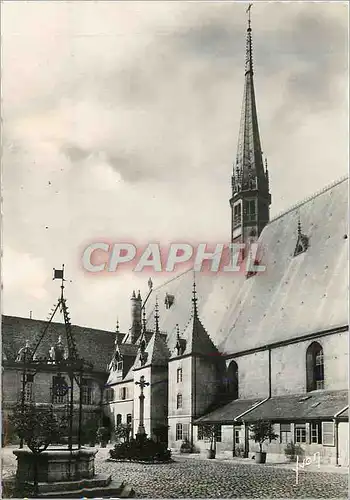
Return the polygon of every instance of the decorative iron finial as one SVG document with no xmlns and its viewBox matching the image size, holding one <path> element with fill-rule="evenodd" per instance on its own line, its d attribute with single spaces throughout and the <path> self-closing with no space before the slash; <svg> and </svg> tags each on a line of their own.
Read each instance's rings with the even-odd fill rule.
<svg viewBox="0 0 350 500">
<path fill-rule="evenodd" d="M 142 319 L 143 329 L 143 333 L 147 332 L 146 331 L 146 312 L 144 307 L 142 310 Z"/>
<path fill-rule="evenodd" d="M 140 290 L 138 290 L 138 292 L 137 299 L 141 301 L 142 300 L 141 297 Z"/>
<path fill-rule="evenodd" d="M 252 46 L 252 40 L 251 31 L 252 33 L 251 24 L 251 7 L 254 5 L 250 3 L 246 11 L 248 15 L 247 40 L 246 38 L 246 66 L 245 70 L 247 74 L 247 72 L 251 72 L 252 75 L 253 73 L 253 67 Z"/>
<path fill-rule="evenodd" d="M 159 333 L 159 312 L 158 301 L 158 297 L 156 297 L 155 310 L 155 314 L 154 319 L 155 317 L 155 332 L 158 333 Z"/>
<path fill-rule="evenodd" d="M 116 329 L 116 333 L 119 334 L 120 333 L 119 326 L 119 318 L 117 318 Z"/>
<path fill-rule="evenodd" d="M 192 293 L 193 297 L 192 300 L 193 306 L 193 310 L 194 316 L 197 316 L 197 295 L 196 288 L 195 277 L 194 275 L 193 285 L 193 289 Z"/>
<path fill-rule="evenodd" d="M 180 340 L 180 336 L 179 325 L 177 322 L 176 326 L 177 338 L 177 340 Z"/>
<path fill-rule="evenodd" d="M 148 285 L 150 292 L 153 288 L 153 283 L 151 278 L 150 277 L 148 281 Z"/>
<path fill-rule="evenodd" d="M 254 4 L 250 3 L 247 8 L 246 11 L 246 12 L 248 15 L 248 29 L 250 28 L 251 24 L 251 9 L 253 5 Z"/>
<path fill-rule="evenodd" d="M 54 270 L 53 280 L 57 279 L 61 279 L 61 300 L 63 300 L 64 282 L 66 281 L 64 278 L 64 264 L 62 264 L 62 269 L 55 269 L 54 267 L 53 272 Z"/>
<path fill-rule="evenodd" d="M 136 299 L 135 289 L 134 291 L 133 289 L 132 296 L 131 298 L 133 299 Z"/>
<path fill-rule="evenodd" d="M 298 216 L 298 236 L 301 236 L 301 226 L 300 213 Z"/>
</svg>

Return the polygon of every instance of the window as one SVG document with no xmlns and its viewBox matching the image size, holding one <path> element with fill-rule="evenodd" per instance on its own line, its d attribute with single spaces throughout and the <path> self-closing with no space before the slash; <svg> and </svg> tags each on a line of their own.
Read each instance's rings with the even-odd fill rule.
<svg viewBox="0 0 350 500">
<path fill-rule="evenodd" d="M 120 399 L 125 400 L 127 399 L 127 389 L 126 387 L 122 387 L 120 391 Z"/>
<path fill-rule="evenodd" d="M 204 437 L 203 426 L 198 426 L 197 431 L 197 440 L 203 440 Z"/>
<path fill-rule="evenodd" d="M 291 442 L 292 441 L 291 430 L 291 424 L 289 423 L 284 423 L 280 424 L 280 443 L 282 443 L 286 444 Z"/>
<path fill-rule="evenodd" d="M 221 442 L 222 438 L 221 427 L 221 425 L 218 425 L 215 430 L 215 438 L 216 442 Z"/>
<path fill-rule="evenodd" d="M 54 376 L 53 379 L 51 391 L 52 393 L 52 402 L 55 404 L 63 404 L 67 402 L 68 400 L 68 394 L 69 388 L 67 383 L 64 377 L 60 376 Z"/>
<path fill-rule="evenodd" d="M 82 404 L 85 405 L 91 405 L 92 403 L 92 389 L 88 380 L 86 379 L 82 379 Z"/>
<path fill-rule="evenodd" d="M 182 381 L 182 368 L 178 368 L 177 371 L 177 383 L 183 382 Z"/>
<path fill-rule="evenodd" d="M 122 416 L 121 414 L 117 414 L 116 421 L 116 425 L 119 426 L 122 422 Z"/>
<path fill-rule="evenodd" d="M 112 388 L 107 388 L 106 391 L 106 402 L 109 402 L 114 400 L 114 389 Z"/>
<path fill-rule="evenodd" d="M 240 203 L 236 205 L 234 207 L 234 227 L 241 225 L 241 203 Z"/>
<path fill-rule="evenodd" d="M 256 217 L 256 201 L 254 200 L 246 200 L 245 203 L 245 217 L 247 221 L 254 221 Z"/>
<path fill-rule="evenodd" d="M 127 414 L 126 423 L 130 425 L 131 425 L 132 421 L 132 416 L 131 414 Z"/>
<path fill-rule="evenodd" d="M 226 381 L 227 387 L 227 392 L 232 398 L 233 399 L 237 399 L 238 397 L 238 366 L 236 362 L 232 361 L 229 366 L 227 372 L 227 377 Z"/>
<path fill-rule="evenodd" d="M 325 446 L 334 446 L 334 423 L 332 422 L 322 422 L 322 444 Z"/>
<path fill-rule="evenodd" d="M 295 424 L 295 442 L 298 443 L 305 443 L 306 441 L 306 427 L 305 423 L 303 424 Z"/>
<path fill-rule="evenodd" d="M 313 443 L 317 444 L 321 444 L 322 440 L 321 429 L 321 427 L 319 423 L 314 423 L 313 421 L 310 426 L 310 442 Z"/>
<path fill-rule="evenodd" d="M 183 408 L 182 407 L 182 394 L 178 394 L 177 397 L 177 409 Z"/>
<path fill-rule="evenodd" d="M 241 427 L 235 427 L 234 434 L 235 444 L 240 444 L 240 437 Z"/>
<path fill-rule="evenodd" d="M 307 388 L 307 392 L 319 389 L 324 389 L 324 358 L 322 346 L 318 342 L 314 342 L 310 344 L 307 350 L 306 357 L 306 366 Z"/>
<path fill-rule="evenodd" d="M 189 439 L 189 424 L 182 424 L 183 434 L 183 440 Z"/>
<path fill-rule="evenodd" d="M 183 438 L 183 430 L 182 425 L 181 423 L 177 423 L 176 426 L 176 441 L 182 440 Z"/>
</svg>

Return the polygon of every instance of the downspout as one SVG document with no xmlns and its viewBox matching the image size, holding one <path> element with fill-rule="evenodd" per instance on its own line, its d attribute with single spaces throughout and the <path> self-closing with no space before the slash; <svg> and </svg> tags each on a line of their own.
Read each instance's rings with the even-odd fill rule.
<svg viewBox="0 0 350 500">
<path fill-rule="evenodd" d="M 339 422 L 338 417 L 342 413 L 347 409 L 348 409 L 349 405 L 346 405 L 344 408 L 339 411 L 334 415 L 333 420 L 335 428 L 335 442 L 336 462 L 336 466 L 339 466 L 339 437 L 338 426 Z"/>
<path fill-rule="evenodd" d="M 271 382 L 271 348 L 269 348 L 268 351 L 268 378 L 269 376 L 268 383 L 268 398 L 271 398 L 272 389 L 271 386 L 272 385 Z"/>
<path fill-rule="evenodd" d="M 192 358 L 192 362 L 194 363 L 193 384 L 193 406 L 191 422 L 191 444 L 192 448 L 194 446 L 193 431 L 194 429 L 193 422 L 196 417 L 196 406 L 197 408 L 196 401 L 196 395 L 197 397 L 196 390 L 196 358 L 194 355 Z"/>
</svg>

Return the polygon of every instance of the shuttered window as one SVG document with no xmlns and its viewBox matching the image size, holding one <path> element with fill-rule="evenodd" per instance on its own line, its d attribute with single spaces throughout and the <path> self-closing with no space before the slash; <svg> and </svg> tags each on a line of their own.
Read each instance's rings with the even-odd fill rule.
<svg viewBox="0 0 350 500">
<path fill-rule="evenodd" d="M 189 424 L 183 424 L 182 429 L 183 427 L 183 440 L 189 439 Z"/>
<path fill-rule="evenodd" d="M 332 422 L 322 422 L 322 444 L 325 446 L 334 446 L 334 423 Z"/>
<path fill-rule="evenodd" d="M 290 443 L 292 440 L 291 428 L 291 424 L 289 423 L 281 423 L 280 426 L 280 442 L 284 444 Z"/>
</svg>

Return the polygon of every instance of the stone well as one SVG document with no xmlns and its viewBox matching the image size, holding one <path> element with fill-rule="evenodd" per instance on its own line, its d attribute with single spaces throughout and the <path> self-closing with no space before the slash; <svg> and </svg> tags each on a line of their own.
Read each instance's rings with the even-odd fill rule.
<svg viewBox="0 0 350 500">
<path fill-rule="evenodd" d="M 82 479 L 91 479 L 95 476 L 94 459 L 98 449 L 90 448 L 84 448 L 71 450 L 60 448 L 50 448 L 37 455 L 37 481 L 41 483 L 46 483 L 70 481 L 78 481 Z M 18 449 L 13 451 L 17 458 L 17 466 L 16 479 L 18 483 L 34 482 L 34 466 L 33 453 L 27 449 Z"/>
</svg>

